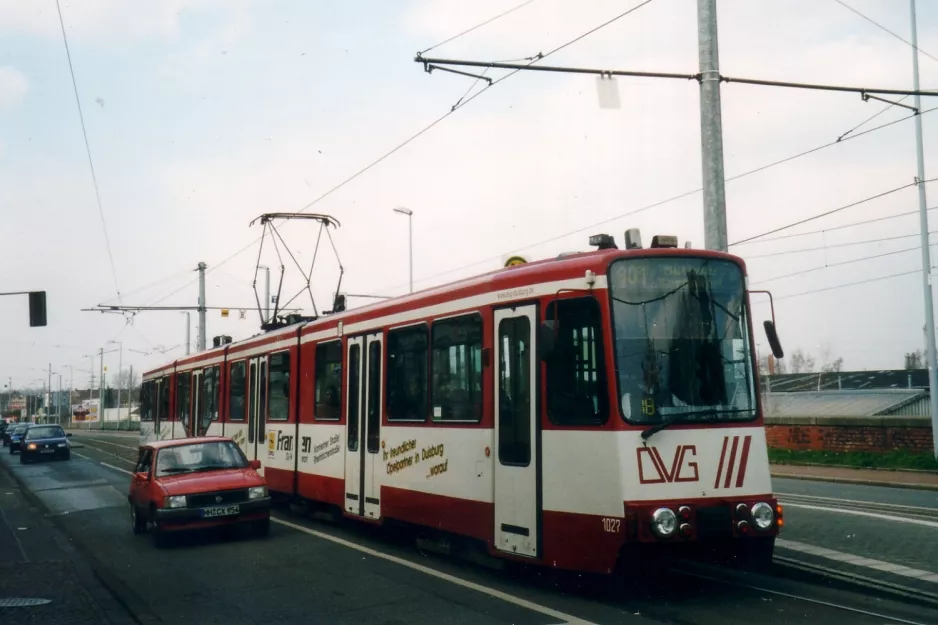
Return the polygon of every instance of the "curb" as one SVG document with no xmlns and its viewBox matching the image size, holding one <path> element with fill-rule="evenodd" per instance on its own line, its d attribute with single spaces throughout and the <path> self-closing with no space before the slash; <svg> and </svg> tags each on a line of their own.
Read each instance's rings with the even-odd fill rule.
<svg viewBox="0 0 938 625">
<path fill-rule="evenodd" d="M 75 553 L 71 554 L 70 561 L 81 571 L 86 571 L 98 581 L 111 598 L 124 612 L 128 620 L 138 625 L 148 625 L 162 622 L 131 589 L 124 584 L 122 580 L 97 558 L 93 551 L 85 546 L 83 542 L 72 537 L 62 523 L 59 516 L 53 515 L 42 501 L 11 468 L 0 462 L 0 471 L 5 471 L 17 485 L 24 497 L 37 509 L 44 512 L 46 518 L 74 549 Z M 93 590 L 88 589 L 92 596 L 97 595 Z"/>
<path fill-rule="evenodd" d="M 781 474 L 771 473 L 772 478 L 823 482 L 896 488 L 904 489 L 938 491 L 938 484 L 907 482 L 895 482 L 859 479 L 855 478 L 845 478 L 821 476 L 804 474 Z"/>
<path fill-rule="evenodd" d="M 774 466 L 797 467 L 813 467 L 871 471 L 917 474 L 934 475 L 938 476 L 938 470 L 913 469 L 897 468 L 865 467 L 858 467 L 846 465 L 840 465 L 816 463 L 784 463 L 776 462 L 769 465 Z"/>
</svg>

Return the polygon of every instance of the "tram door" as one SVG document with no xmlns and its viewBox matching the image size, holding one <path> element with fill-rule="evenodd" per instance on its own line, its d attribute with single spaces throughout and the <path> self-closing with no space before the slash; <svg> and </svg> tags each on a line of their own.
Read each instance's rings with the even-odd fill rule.
<svg viewBox="0 0 938 625">
<path fill-rule="evenodd" d="M 187 435 L 191 437 L 200 436 L 199 427 L 199 416 L 202 409 L 202 395 L 201 390 L 202 386 L 202 370 L 192 372 L 190 393 L 192 397 L 191 405 L 192 409 L 189 421 Z"/>
<path fill-rule="evenodd" d="M 382 335 L 377 333 L 351 338 L 347 341 L 346 408 L 347 412 L 346 441 L 346 464 L 345 509 L 348 513 L 375 519 L 380 518 L 380 495 L 377 480 L 379 465 L 383 370 Z"/>
<path fill-rule="evenodd" d="M 537 415 L 537 379 L 538 363 L 535 346 L 537 307 L 532 305 L 498 310 L 494 311 L 495 411 L 495 433 L 497 456 L 494 465 L 494 482 L 495 546 L 499 550 L 519 555 L 537 557 L 539 553 L 540 500 L 537 475 L 540 431 Z"/>
<path fill-rule="evenodd" d="M 248 367 L 248 421 L 245 451 L 248 460 L 262 459 L 266 447 L 265 428 L 267 401 L 267 355 L 250 359 Z M 263 476 L 263 461 L 262 467 L 258 472 Z"/>
</svg>

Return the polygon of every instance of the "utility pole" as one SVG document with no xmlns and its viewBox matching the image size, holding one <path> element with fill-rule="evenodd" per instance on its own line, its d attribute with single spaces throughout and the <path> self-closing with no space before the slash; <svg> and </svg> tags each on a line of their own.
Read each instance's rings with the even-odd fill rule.
<svg viewBox="0 0 938 625">
<path fill-rule="evenodd" d="M 52 397 L 52 393 L 53 393 L 51 381 L 52 376 L 51 363 L 49 365 L 48 374 L 47 391 L 48 391 L 46 399 L 46 421 L 48 424 L 51 411 Z"/>
<path fill-rule="evenodd" d="M 198 308 L 199 318 L 198 344 L 197 351 L 201 352 L 206 349 L 206 307 L 205 284 L 205 270 L 207 266 L 203 261 L 198 264 L 199 280 L 199 304 Z"/>
<path fill-rule="evenodd" d="M 704 207 L 705 248 L 711 250 L 728 251 L 727 235 L 721 106 L 716 0 L 698 0 L 698 36 L 700 83 L 700 103 L 703 199 Z"/>
<path fill-rule="evenodd" d="M 130 430 L 133 395 L 134 386 L 133 367 L 134 366 L 130 365 L 129 372 L 129 382 L 127 420 L 127 429 Z"/>
<path fill-rule="evenodd" d="M 914 95 L 914 104 L 916 111 L 915 119 L 917 170 L 916 180 L 919 202 L 923 283 L 927 340 L 926 353 L 928 363 L 933 445 L 933 449 L 936 460 L 938 460 L 938 357 L 936 357 L 936 338 L 932 288 L 930 275 L 931 271 L 928 218 L 927 214 L 924 163 L 924 155 L 921 114 L 921 99 L 919 95 Z M 911 18 L 911 40 L 913 51 L 913 90 L 919 91 L 919 76 L 916 15 L 916 0 L 910 0 Z"/>
<path fill-rule="evenodd" d="M 104 396 L 105 381 L 104 378 L 104 365 L 103 360 L 104 350 L 102 347 L 100 350 L 100 360 L 101 358 L 100 367 L 99 390 L 99 396 L 98 415 L 99 421 L 103 422 L 103 413 L 105 401 Z"/>
<path fill-rule="evenodd" d="M 191 317 L 189 312 L 185 312 L 186 320 L 185 345 L 185 355 L 190 355 L 191 345 L 191 339 L 190 335 L 191 331 Z"/>
</svg>

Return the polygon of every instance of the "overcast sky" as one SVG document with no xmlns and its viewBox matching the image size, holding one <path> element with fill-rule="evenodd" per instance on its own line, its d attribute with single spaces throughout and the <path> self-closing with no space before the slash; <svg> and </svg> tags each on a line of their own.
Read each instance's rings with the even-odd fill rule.
<svg viewBox="0 0 938 625">
<path fill-rule="evenodd" d="M 263 212 L 299 210 L 446 112 L 474 84 L 471 78 L 421 69 L 413 54 L 518 4 L 521 0 L 437 0 L 336 2 L 219 0 L 72 0 L 61 4 L 117 277 L 124 304 L 195 305 L 197 296 L 194 270 L 199 260 L 208 263 L 207 304 L 235 307 L 229 319 L 209 311 L 208 334 L 244 338 L 259 332 L 252 289 L 258 245 L 222 263 L 262 234 L 248 223 Z M 358 294 L 399 295 L 407 290 L 407 220 L 391 210 L 399 205 L 413 209 L 415 276 L 418 289 L 495 268 L 507 252 L 542 258 L 587 247 L 588 234 L 640 229 L 647 243 L 658 232 L 703 245 L 702 197 L 697 193 L 624 218 L 625 213 L 700 188 L 699 86 L 694 82 L 619 78 L 620 109 L 600 109 L 593 76 L 526 72 L 498 84 L 378 165 L 308 209 L 333 215 L 342 223 L 334 236 L 345 271 L 342 290 Z M 178 312 L 147 312 L 132 318 L 79 311 L 86 306 L 118 302 L 54 0 L 0 0 L 0 190 L 2 291 L 45 289 L 49 295 L 49 327 L 28 328 L 26 298 L 0 298 L 0 380 L 18 387 L 39 385 L 48 366 L 86 387 L 92 352 L 122 340 L 124 365 L 146 370 L 184 353 L 185 316 Z M 918 217 L 911 215 L 854 227 L 731 248 L 747 260 L 752 286 L 773 289 L 782 344 L 817 354 L 825 347 L 849 369 L 902 368 L 904 353 L 924 346 L 921 272 L 850 287 L 830 287 L 922 269 L 915 235 L 864 245 L 842 244 L 918 233 Z M 720 63 L 724 75 L 910 89 L 912 48 L 832 0 L 718 0 Z M 903 122 L 726 184 L 729 239 L 734 242 L 913 182 L 916 171 L 913 121 Z M 728 84 L 722 87 L 726 173 L 730 177 L 832 141 L 886 106 L 856 95 Z M 698 70 L 695 0 L 657 0 L 549 58 L 550 64 L 692 73 Z M 537 1 L 427 54 L 486 60 L 520 59 L 555 48 L 634 5 L 639 0 Z M 916 191 L 912 187 L 778 234 L 808 232 L 917 210 Z M 906 40 L 911 30 L 907 3 L 899 0 L 844 0 Z M 329 307 L 339 267 L 327 246 L 318 258 L 313 287 L 320 309 Z M 318 234 L 313 224 L 293 223 L 280 229 L 292 251 L 308 267 Z M 919 47 L 938 58 L 938 5 L 924 0 L 919 5 Z M 926 178 L 937 174 L 938 116 L 924 115 Z M 938 60 L 921 55 L 921 85 L 938 87 Z M 284 296 L 291 296 L 303 284 L 287 257 Z M 893 107 L 859 130 L 907 117 L 910 111 Z M 938 184 L 927 187 L 932 204 L 938 207 Z M 105 355 L 111 374 L 118 366 L 116 353 Z M 756 322 L 766 319 L 768 306 L 755 307 Z M 262 262 L 279 269 L 271 247 Z M 923 108 L 938 106 L 938 98 L 924 98 Z M 818 270 L 768 282 L 772 278 L 811 269 Z"/>
</svg>

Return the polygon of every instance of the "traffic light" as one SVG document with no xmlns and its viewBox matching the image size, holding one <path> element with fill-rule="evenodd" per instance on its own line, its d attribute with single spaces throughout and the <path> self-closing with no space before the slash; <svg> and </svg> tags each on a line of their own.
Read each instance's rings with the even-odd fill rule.
<svg viewBox="0 0 938 625">
<path fill-rule="evenodd" d="M 37 291 L 35 292 L 29 292 L 29 306 L 30 326 L 33 327 L 47 326 L 46 301 L 46 291 Z"/>
</svg>

